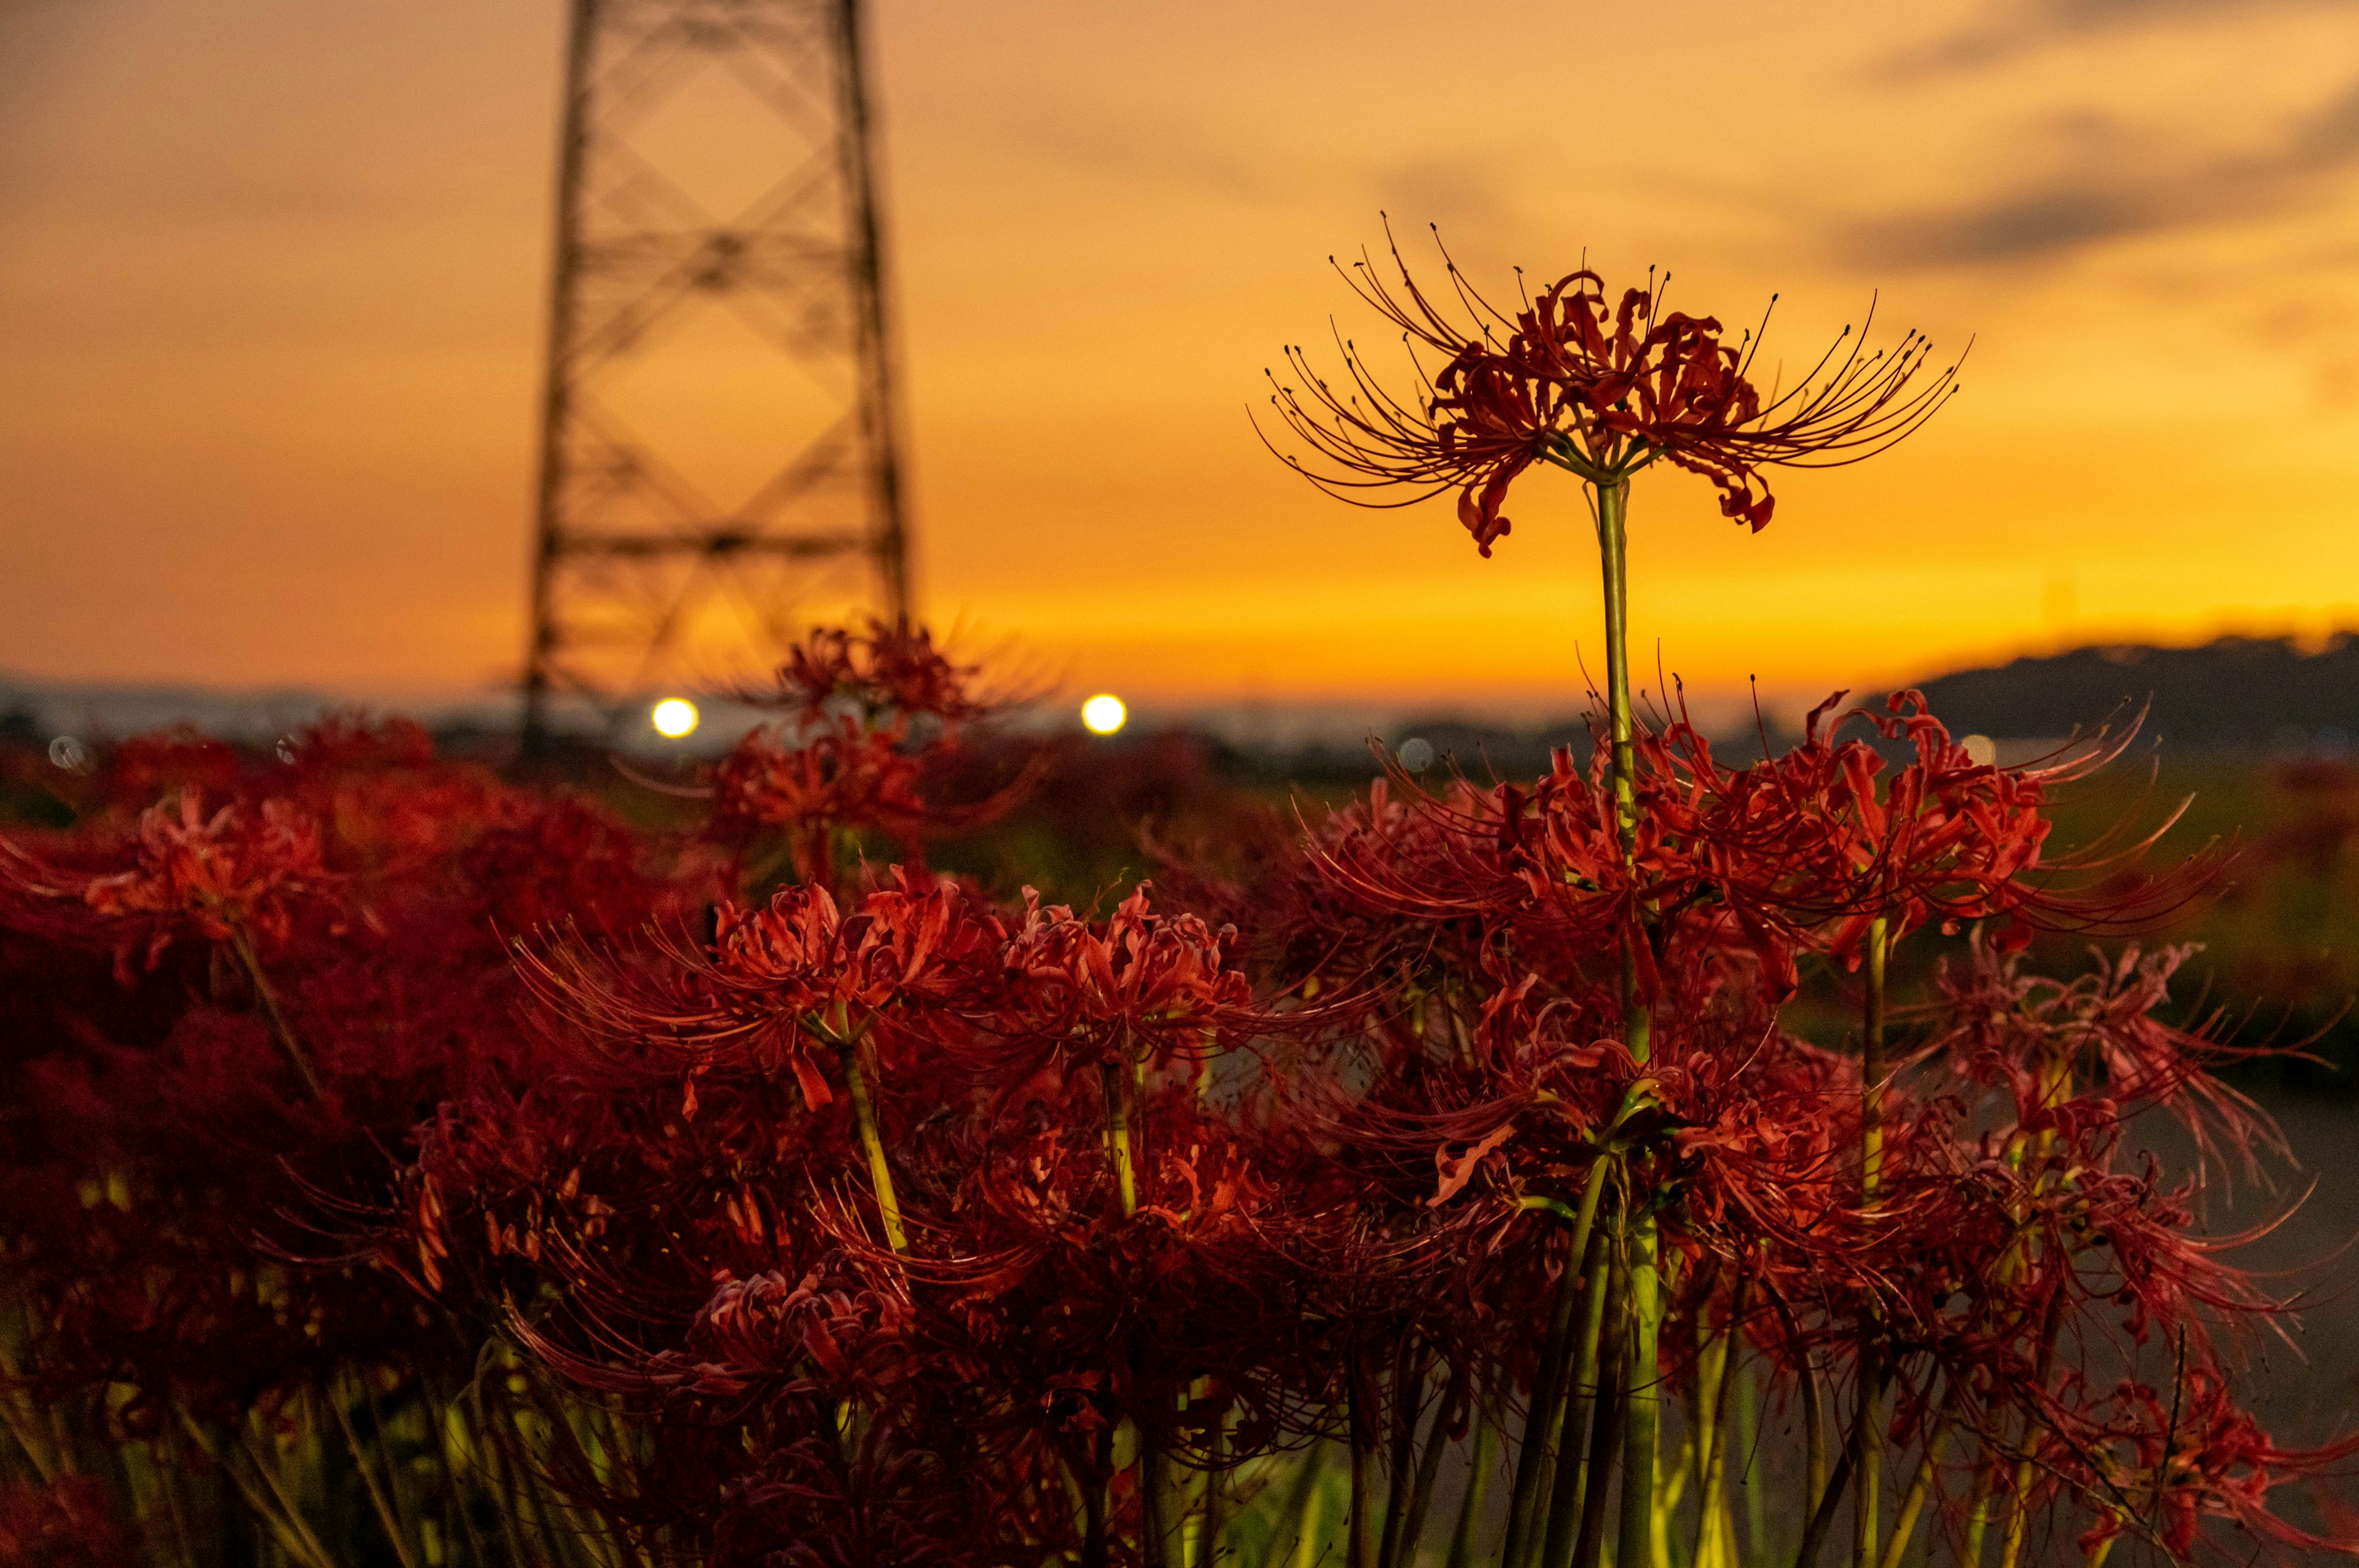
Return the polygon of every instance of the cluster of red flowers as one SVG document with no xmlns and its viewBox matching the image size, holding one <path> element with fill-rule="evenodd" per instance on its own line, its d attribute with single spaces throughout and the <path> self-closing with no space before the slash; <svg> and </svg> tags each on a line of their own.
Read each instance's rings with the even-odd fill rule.
<svg viewBox="0 0 2359 1568">
<path fill-rule="evenodd" d="M 261 761 L 184 736 L 115 748 L 63 829 L 0 840 L 1 1149 L 10 1489 L 0 1492 L 0 1562 L 203 1562 L 215 1518 L 297 1564 L 693 1560 L 721 1565 L 1270 1563 L 1332 1532 L 1353 1568 L 1410 1568 L 1426 1551 L 1514 1567 L 1601 1563 L 1623 1428 L 1652 1406 L 1667 1441 L 1642 1488 L 1662 1565 L 1814 1552 L 1842 1497 L 1868 1498 L 1884 1568 L 1936 1529 L 1967 1566 L 2018 1563 L 2031 1522 L 2061 1509 L 2093 1556 L 2126 1539 L 2189 1557 L 2222 1525 L 2300 1547 L 2350 1542 L 2272 1512 L 2270 1494 L 2352 1452 L 2278 1448 L 2230 1395 L 2235 1332 L 2282 1309 L 2197 1228 L 2188 1186 L 2121 1159 L 2125 1121 L 2147 1108 L 2182 1117 L 2209 1160 L 2267 1146 L 2266 1119 L 2212 1076 L 2226 1049 L 2158 1018 L 2179 953 L 2125 954 L 2068 983 L 2025 971 L 2025 933 L 2137 925 L 2188 890 L 2045 853 L 2047 795 L 2082 771 L 1979 765 L 1907 694 L 1875 711 L 1819 714 L 1793 751 L 1734 768 L 1684 722 L 1637 737 L 1626 813 L 1605 747 L 1529 784 L 1386 781 L 1243 880 L 1172 873 L 1092 914 L 842 849 L 957 832 L 983 812 L 920 787 L 980 704 L 922 634 L 882 627 L 816 638 L 783 673 L 787 727 L 756 731 L 715 768 L 711 811 L 666 833 L 633 828 L 584 798 L 438 760 L 413 728 L 335 723 Z M 1790 1022 L 1797 989 L 1883 988 L 1921 954 L 1885 1024 L 1809 1039 Z M 1659 1291 L 1660 1360 L 1645 1379 L 1626 1365 L 1645 1288 Z M 1786 1469 L 1756 1452 L 1777 1422 L 1801 1433 Z M 1767 1509 L 1734 1501 L 1742 1474 L 1785 1487 Z"/>
</svg>

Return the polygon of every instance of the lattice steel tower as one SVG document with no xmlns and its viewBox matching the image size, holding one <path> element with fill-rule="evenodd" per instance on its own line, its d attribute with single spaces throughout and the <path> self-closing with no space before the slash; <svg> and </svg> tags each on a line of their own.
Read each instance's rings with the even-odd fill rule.
<svg viewBox="0 0 2359 1568">
<path fill-rule="evenodd" d="M 524 715 L 527 748 L 545 739 L 557 704 L 586 701 L 610 715 L 658 688 L 709 687 L 765 669 L 811 619 L 866 610 L 905 614 L 908 605 L 908 531 L 896 438 L 897 419 L 858 0 L 571 0 Z"/>
</svg>

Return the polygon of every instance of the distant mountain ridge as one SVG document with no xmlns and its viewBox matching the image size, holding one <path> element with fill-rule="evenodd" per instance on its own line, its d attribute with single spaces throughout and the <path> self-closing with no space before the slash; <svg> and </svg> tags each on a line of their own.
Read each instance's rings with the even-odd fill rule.
<svg viewBox="0 0 2359 1568">
<path fill-rule="evenodd" d="M 2343 750 L 2359 729 L 2359 633 L 2339 633 L 2319 650 L 2307 652 L 2289 640 L 2231 636 L 2192 648 L 2108 643 L 1941 676 L 1921 685 L 1931 710 L 1955 733 L 1982 733 L 1995 738 L 2060 737 L 2147 710 L 2142 734 L 2166 741 L 2175 751 Z"/>
</svg>

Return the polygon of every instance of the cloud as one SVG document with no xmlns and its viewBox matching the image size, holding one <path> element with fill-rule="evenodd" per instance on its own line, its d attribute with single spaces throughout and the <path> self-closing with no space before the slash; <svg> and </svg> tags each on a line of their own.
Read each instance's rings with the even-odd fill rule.
<svg viewBox="0 0 2359 1568">
<path fill-rule="evenodd" d="M 1072 104 L 1034 103 L 1013 106 L 993 116 L 994 129 L 1021 151 L 1127 184 L 1179 184 L 1241 200 L 1267 200 L 1280 195 L 1279 182 L 1272 178 L 1266 163 L 1222 145 L 1205 125 L 1158 122 L 1142 110 L 1125 117 Z"/>
<path fill-rule="evenodd" d="M 2082 39 L 2109 38 L 2130 32 L 2196 27 L 2217 22 L 2248 24 L 2272 13 L 2321 10 L 2359 10 L 2359 0 L 2025 0 L 1995 19 L 1975 23 L 1886 59 L 1879 75 L 1899 81 L 1993 68 L 2049 48 Z"/>
<path fill-rule="evenodd" d="M 2272 216 L 2310 199 L 2321 180 L 2359 163 L 2359 81 L 2284 129 L 2272 146 L 2253 153 L 2169 160 L 2152 149 L 2129 149 L 2110 136 L 2089 139 L 2073 149 L 2064 166 L 1970 202 L 1886 215 L 1854 223 L 1838 243 L 1849 260 L 1877 266 L 1930 267 L 1973 266 L 2051 260 L 2114 240 L 2183 228 Z"/>
</svg>

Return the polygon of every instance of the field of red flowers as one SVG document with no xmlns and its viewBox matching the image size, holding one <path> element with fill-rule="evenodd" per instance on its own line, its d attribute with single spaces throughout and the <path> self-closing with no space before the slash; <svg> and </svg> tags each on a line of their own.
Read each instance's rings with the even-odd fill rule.
<svg viewBox="0 0 2359 1568">
<path fill-rule="evenodd" d="M 2359 1544 L 2335 1487 L 2359 1441 L 2281 1446 L 2238 1400 L 2243 1350 L 2286 1327 L 2289 1305 L 2198 1222 L 2201 1187 L 2272 1152 L 2273 1125 L 2218 1074 L 2290 1051 L 2190 1023 L 2176 949 L 2117 950 L 2049 975 L 2032 958 L 2177 917 L 2223 881 L 2217 855 L 2147 864 L 2140 827 L 2059 850 L 2048 810 L 2104 761 L 2007 770 L 1976 762 L 1910 696 L 1821 710 L 1791 750 L 1732 767 L 1689 725 L 1633 718 L 1621 616 L 1630 478 L 1656 460 L 1704 473 L 1740 522 L 1769 520 L 1760 466 L 1871 451 L 1915 427 L 1948 385 L 1912 395 L 1922 351 L 1832 358 L 1824 379 L 1765 403 L 1717 326 L 1573 276 L 1485 332 L 1456 330 L 1409 285 L 1369 297 L 1447 362 L 1414 399 L 1384 402 L 1355 359 L 1349 391 L 1278 395 L 1332 481 L 1462 486 L 1467 526 L 1488 550 L 1516 473 L 1555 461 L 1592 486 L 1612 635 L 1593 754 L 1516 782 L 1386 776 L 1332 812 L 1300 821 L 1143 750 L 1098 753 L 994 731 L 991 684 L 907 625 L 815 633 L 763 694 L 777 716 L 689 786 L 577 788 L 445 760 L 405 723 L 335 720 L 258 755 L 185 734 L 107 747 L 88 774 L 47 778 L 59 821 L 0 834 L 1 1563 L 166 1565 L 1276 1565 L 1717 1568 L 1845 1557 L 1857 1568 L 2289 1553 Z M 2179 1169 L 2136 1156 L 2125 1128 L 2147 1112 L 2180 1129 Z M 1035 854 L 1088 897 L 1025 885 Z M 1088 885 L 1110 851 L 1148 874 Z"/>
</svg>

